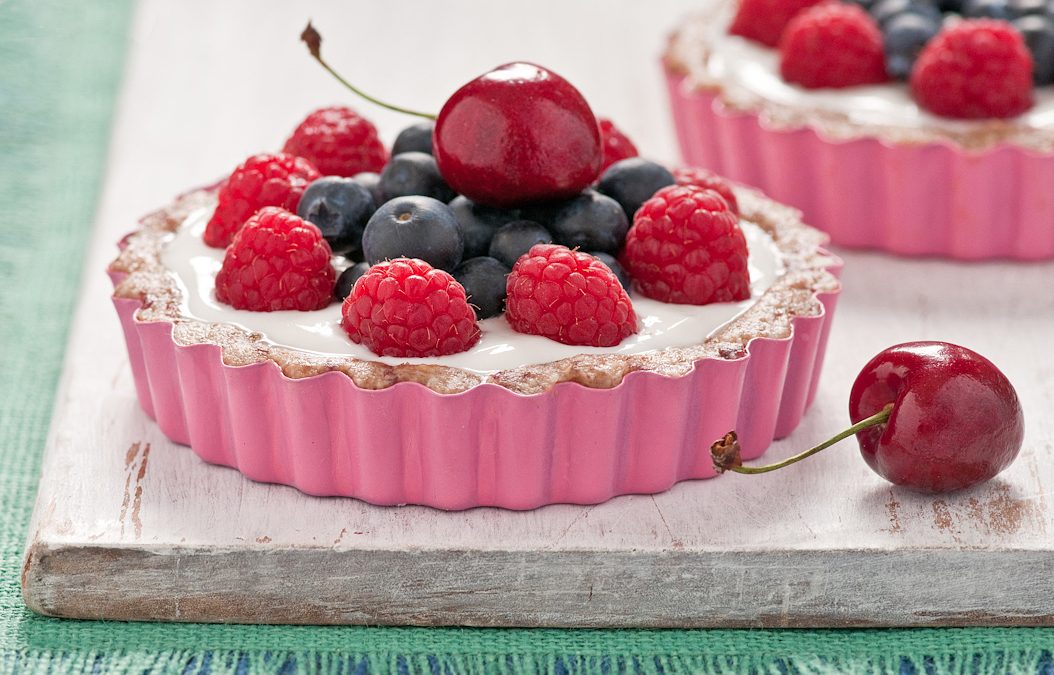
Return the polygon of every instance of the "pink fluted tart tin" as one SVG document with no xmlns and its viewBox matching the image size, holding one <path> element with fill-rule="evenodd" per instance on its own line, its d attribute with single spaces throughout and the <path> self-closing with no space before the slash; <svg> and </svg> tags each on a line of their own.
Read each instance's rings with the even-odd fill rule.
<svg viewBox="0 0 1054 675">
<path fill-rule="evenodd" d="M 723 308 L 658 307 L 633 294 L 641 321 L 699 327 L 717 321 L 715 329 L 660 348 L 646 348 L 647 338 L 664 345 L 672 332 L 642 328 L 642 343 L 619 351 L 520 341 L 486 319 L 478 353 L 523 351 L 520 359 L 477 368 L 477 355 L 402 360 L 363 355 L 361 348 L 327 327 L 332 315 L 300 316 L 275 329 L 284 317 L 209 314 L 223 310 L 208 303 L 209 260 L 189 233 L 216 201 L 212 189 L 192 192 L 142 221 L 140 229 L 121 241 L 121 253 L 108 270 L 115 287 L 113 300 L 123 329 L 139 402 L 169 439 L 189 446 L 206 462 L 235 468 L 254 481 L 285 484 L 312 495 L 353 497 L 378 505 L 420 504 L 453 511 L 479 506 L 530 509 L 553 503 L 595 504 L 618 495 L 661 492 L 682 480 L 714 477 L 708 446 L 731 428 L 738 429 L 746 459 L 759 457 L 774 438 L 790 435 L 813 400 L 838 294 L 840 260 L 823 250 L 825 235 L 802 224 L 798 213 L 747 189 L 736 189 L 749 240 L 763 242 L 751 256 L 751 269 L 764 283 L 748 302 Z M 507 340 L 508 349 L 494 348 L 494 340 Z"/>
<path fill-rule="evenodd" d="M 964 260 L 1004 259 L 1043 260 L 1054 256 L 1054 86 L 1036 87 L 1034 109 L 1012 120 L 958 120 L 936 117 L 917 107 L 903 82 L 836 89 L 805 90 L 780 79 L 777 51 L 727 33 L 734 3 L 724 2 L 706 14 L 690 18 L 671 38 L 663 60 L 671 109 L 683 159 L 763 190 L 771 197 L 801 209 L 807 222 L 828 232 L 834 244 L 853 248 L 876 249 L 907 256 L 936 256 Z"/>
</svg>

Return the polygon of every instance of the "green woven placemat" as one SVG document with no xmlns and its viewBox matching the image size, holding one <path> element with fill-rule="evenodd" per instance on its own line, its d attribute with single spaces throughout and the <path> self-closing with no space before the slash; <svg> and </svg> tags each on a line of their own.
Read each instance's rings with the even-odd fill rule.
<svg viewBox="0 0 1054 675">
<path fill-rule="evenodd" d="M 131 7 L 128 0 L 99 3 L 62 3 L 55 0 L 0 0 L 0 379 L 0 671 L 50 670 L 223 672 L 284 671 L 435 673 L 486 672 L 561 673 L 596 672 L 1013 672 L 1054 674 L 1054 629 L 1018 629 L 809 631 L 741 630 L 703 631 L 597 631 L 214 626 L 62 621 L 35 616 L 23 607 L 19 586 L 21 556 L 82 259 L 101 182 L 107 137 L 126 45 Z"/>
</svg>

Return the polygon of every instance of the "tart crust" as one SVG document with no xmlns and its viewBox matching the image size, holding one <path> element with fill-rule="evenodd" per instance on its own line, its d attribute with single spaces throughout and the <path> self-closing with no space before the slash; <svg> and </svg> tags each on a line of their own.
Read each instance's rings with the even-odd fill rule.
<svg viewBox="0 0 1054 675">
<path fill-rule="evenodd" d="M 486 381 L 520 394 L 540 394 L 561 382 L 575 382 L 593 388 L 605 389 L 617 386 L 629 372 L 648 371 L 675 377 L 689 373 L 697 361 L 707 358 L 737 359 L 745 356 L 748 341 L 761 337 L 778 339 L 790 336 L 794 317 L 819 315 L 824 309 L 816 294 L 837 291 L 840 283 L 830 271 L 841 263 L 822 248 L 828 237 L 803 223 L 799 211 L 769 200 L 756 191 L 735 186 L 742 219 L 755 223 L 772 237 L 783 258 L 785 271 L 758 299 L 756 303 L 709 338 L 702 336 L 699 344 L 631 355 L 581 355 L 552 362 L 504 370 L 486 375 L 454 367 L 416 364 L 393 365 L 350 357 L 330 357 L 274 345 L 257 333 L 229 324 L 207 322 L 185 315 L 182 308 L 183 290 L 174 275 L 162 264 L 161 253 L 172 234 L 194 210 L 215 205 L 215 187 L 192 191 L 177 198 L 172 204 L 141 219 L 140 228 L 123 239 L 121 252 L 108 268 L 117 281 L 113 297 L 137 300 L 141 304 L 135 316 L 138 322 L 168 322 L 173 325 L 172 338 L 179 345 L 212 344 L 220 346 L 225 365 L 243 366 L 270 360 L 277 364 L 288 378 L 299 379 L 334 371 L 345 372 L 361 389 L 383 389 L 400 382 L 417 382 L 440 394 L 460 393 Z"/>
</svg>

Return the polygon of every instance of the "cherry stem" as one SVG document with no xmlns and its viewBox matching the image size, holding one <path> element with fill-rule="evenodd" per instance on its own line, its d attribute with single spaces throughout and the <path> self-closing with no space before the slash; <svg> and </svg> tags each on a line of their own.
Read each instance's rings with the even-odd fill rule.
<svg viewBox="0 0 1054 675">
<path fill-rule="evenodd" d="M 759 474 L 774 471 L 798 462 L 822 451 L 831 446 L 868 428 L 884 423 L 889 419 L 893 405 L 889 404 L 879 412 L 858 422 L 824 442 L 814 447 L 776 463 L 762 466 L 742 466 L 739 462 L 740 450 L 735 432 L 731 432 L 722 439 L 713 444 L 711 451 L 718 472 L 731 471 L 743 474 Z"/>
<path fill-rule="evenodd" d="M 369 95 L 347 81 L 326 62 L 320 54 L 321 36 L 309 21 L 300 38 L 307 46 L 312 57 L 327 71 L 342 84 L 358 96 L 374 104 L 389 110 L 432 120 L 436 120 L 436 115 L 422 112 L 398 106 L 388 103 Z"/>
</svg>

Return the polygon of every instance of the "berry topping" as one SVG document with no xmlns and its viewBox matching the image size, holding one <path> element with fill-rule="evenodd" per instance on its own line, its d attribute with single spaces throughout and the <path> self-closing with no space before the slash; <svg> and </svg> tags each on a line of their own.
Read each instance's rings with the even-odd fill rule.
<svg viewBox="0 0 1054 675">
<path fill-rule="evenodd" d="M 226 251 L 222 265 L 215 282 L 216 299 L 235 308 L 256 311 L 296 310 L 305 311 L 321 309 L 331 302 L 334 289 L 335 272 L 330 264 L 331 249 L 316 226 L 281 208 L 265 207 L 250 218 L 238 232 Z"/>
<path fill-rule="evenodd" d="M 794 16 L 804 9 L 817 4 L 824 0 L 741 0 L 737 13 L 729 30 L 730 33 L 751 39 L 774 48 L 779 42 L 784 29 Z"/>
<path fill-rule="evenodd" d="M 618 202 L 593 190 L 587 190 L 569 202 L 556 213 L 548 227 L 557 243 L 568 247 L 616 253 L 622 246 L 629 228 L 629 220 Z"/>
<path fill-rule="evenodd" d="M 420 152 L 428 154 L 432 154 L 434 122 L 430 121 L 422 121 L 403 129 L 396 138 L 392 146 L 391 152 L 393 156 L 407 152 Z"/>
<path fill-rule="evenodd" d="M 986 19 L 961 20 L 942 30 L 921 52 L 911 76 L 911 85 L 915 98 L 922 107 L 938 115 L 957 118 L 1007 118 L 1017 116 L 1032 106 L 1033 61 L 1021 34 L 1006 22 Z"/>
<path fill-rule="evenodd" d="M 660 164 L 640 158 L 631 158 L 615 163 L 605 171 L 597 186 L 598 191 L 612 198 L 621 205 L 627 217 L 631 222 L 638 208 L 660 189 L 675 183 L 674 175 Z"/>
<path fill-rule="evenodd" d="M 784 80 L 809 88 L 839 88 L 887 81 L 882 34 L 877 23 L 867 12 L 858 6 L 846 4 L 823 4 L 804 11 L 793 18 L 784 32 L 779 44 L 780 58 L 780 72 Z"/>
<path fill-rule="evenodd" d="M 883 44 L 886 57 L 886 69 L 890 77 L 901 80 L 907 79 L 919 54 L 926 44 L 939 32 L 941 24 L 940 20 L 920 13 L 905 12 L 892 17 L 883 27 Z"/>
<path fill-rule="evenodd" d="M 450 202 L 449 206 L 454 213 L 461 227 L 464 243 L 464 258 L 469 258 L 488 255 L 490 244 L 494 235 L 499 228 L 508 223 L 521 219 L 520 211 L 516 209 L 501 209 L 475 204 L 465 196 L 459 196 Z"/>
<path fill-rule="evenodd" d="M 476 316 L 480 320 L 500 315 L 504 310 L 506 294 L 506 279 L 511 269 L 495 259 L 487 256 L 479 256 L 464 261 L 453 271 L 453 276 L 464 288 L 470 304 L 475 308 Z"/>
<path fill-rule="evenodd" d="M 453 199 L 457 195 L 444 181 L 432 156 L 421 152 L 411 151 L 393 156 L 380 175 L 379 187 L 386 201 L 398 197 L 417 195 L 431 197 L 445 203 Z"/>
<path fill-rule="evenodd" d="M 925 17 L 937 22 L 941 21 L 941 12 L 933 3 L 926 0 L 879 0 L 870 8 L 870 14 L 883 30 L 889 21 L 903 14 L 913 14 Z"/>
<path fill-rule="evenodd" d="M 310 184 L 304 192 L 297 208 L 297 215 L 317 226 L 335 253 L 354 255 L 360 251 L 363 231 L 370 217 L 376 209 L 373 197 L 368 190 L 359 183 L 351 179 L 333 176 L 319 179 Z"/>
<path fill-rule="evenodd" d="M 453 211 L 445 204 L 429 197 L 409 196 L 390 200 L 378 209 L 367 223 L 362 240 L 365 260 L 372 265 L 391 259 L 412 257 L 420 259 L 434 267 L 452 271 L 462 259 L 464 246 L 460 227 Z"/>
<path fill-rule="evenodd" d="M 751 296 L 746 242 L 735 215 L 717 192 L 694 186 L 672 186 L 661 190 L 641 207 L 627 236 L 622 262 L 644 295 L 665 302 L 696 305 L 743 300 Z"/>
<path fill-rule="evenodd" d="M 378 355 L 397 357 L 422 357 L 447 355 L 466 351 L 478 341 L 480 334 L 473 310 L 467 302 L 464 288 L 447 272 L 433 268 L 427 263 L 419 259 L 400 258 L 372 266 L 357 282 L 342 305 L 342 326 L 352 341 L 362 344 Z"/>
<path fill-rule="evenodd" d="M 510 269 L 519 258 L 530 250 L 534 245 L 552 243 L 554 238 L 546 228 L 532 221 L 522 220 L 509 223 L 498 229 L 493 236 L 489 249 L 489 255 Z"/>
<path fill-rule="evenodd" d="M 615 257 L 607 253 L 601 252 L 589 252 L 610 269 L 615 275 L 624 289 L 629 293 L 631 290 L 631 279 L 628 274 Z"/>
<path fill-rule="evenodd" d="M 338 277 L 334 289 L 334 297 L 339 301 L 343 301 L 350 293 L 356 281 L 370 269 L 369 263 L 361 262 L 353 265 L 345 269 Z"/>
<path fill-rule="evenodd" d="M 373 197 L 376 205 L 380 207 L 386 200 L 380 189 L 380 174 L 373 172 L 362 172 L 353 176 L 352 179 L 367 189 Z"/>
<path fill-rule="evenodd" d="M 464 85 L 449 98 L 436 119 L 434 152 L 441 173 L 452 188 L 477 203 L 505 207 L 540 200 L 572 197 L 595 181 L 599 173 L 603 157 L 599 128 L 592 110 L 577 89 L 561 77 L 542 67 L 526 63 L 511 63 L 499 67 Z"/>
<path fill-rule="evenodd" d="M 638 156 L 638 150 L 629 138 L 608 119 L 598 118 L 603 154 L 603 161 L 601 167 L 601 173 L 615 162 L 625 159 Z"/>
<path fill-rule="evenodd" d="M 283 151 L 309 160 L 324 174 L 350 177 L 360 172 L 379 171 L 388 159 L 388 153 L 379 138 L 375 126 L 350 108 L 340 106 L 318 109 L 304 119 L 286 142 Z"/>
<path fill-rule="evenodd" d="M 1034 69 L 1033 77 L 1035 85 L 1046 85 L 1054 83 L 1054 17 L 1043 15 L 1028 15 L 1014 20 L 1013 25 L 1021 34 L 1033 57 Z"/>
<path fill-rule="evenodd" d="M 724 199 L 733 213 L 739 214 L 738 203 L 730 182 L 725 178 L 705 169 L 698 167 L 683 167 L 674 169 L 673 174 L 678 185 L 692 185 L 713 190 L 719 193 Z"/>
<path fill-rule="evenodd" d="M 295 210 L 303 192 L 310 183 L 319 177 L 319 173 L 311 163 L 299 157 L 280 153 L 254 155 L 237 167 L 219 189 L 217 206 L 208 223 L 203 237 L 206 244 L 216 248 L 225 248 L 247 219 L 265 206 L 277 206 L 290 211 Z"/>
<path fill-rule="evenodd" d="M 506 318 L 513 329 L 519 332 L 544 336 L 564 344 L 606 347 L 617 345 L 626 337 L 637 332 L 636 319 L 631 300 L 611 270 L 591 255 L 554 244 L 538 244 L 517 261 L 507 281 Z"/>
<path fill-rule="evenodd" d="M 962 16 L 966 18 L 986 18 L 1006 20 L 1012 17 L 1006 0 L 965 0 L 962 5 L 961 12 Z"/>
</svg>

